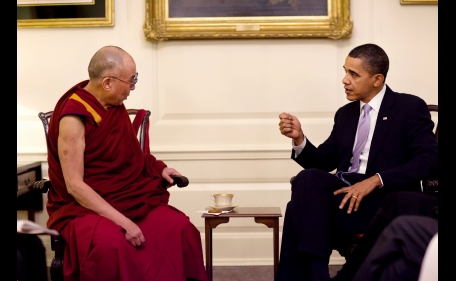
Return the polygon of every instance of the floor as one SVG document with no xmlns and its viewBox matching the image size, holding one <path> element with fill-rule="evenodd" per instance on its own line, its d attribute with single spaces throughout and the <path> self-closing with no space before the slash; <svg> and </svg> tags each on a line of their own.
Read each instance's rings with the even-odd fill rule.
<svg viewBox="0 0 456 281">
<path fill-rule="evenodd" d="M 273 266 L 247 266 L 227 267 L 223 267 L 219 266 L 213 268 L 213 281 L 273 281 Z M 329 265 L 330 276 L 333 277 L 340 269 L 343 265 Z"/>
<path fill-rule="evenodd" d="M 273 266 L 235 266 L 231 267 L 223 266 L 214 266 L 213 269 L 213 281 L 273 281 Z M 330 275 L 332 278 L 343 265 L 330 265 L 329 267 Z M 50 281 L 50 277 L 48 275 L 48 280 Z"/>
</svg>

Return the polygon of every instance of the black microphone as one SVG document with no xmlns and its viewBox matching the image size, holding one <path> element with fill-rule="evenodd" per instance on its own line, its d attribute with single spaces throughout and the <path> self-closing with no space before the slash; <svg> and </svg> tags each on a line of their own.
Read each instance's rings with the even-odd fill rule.
<svg viewBox="0 0 456 281">
<path fill-rule="evenodd" d="M 173 178 L 173 184 L 171 185 L 176 185 L 180 188 L 185 187 L 189 184 L 189 181 L 187 177 L 183 176 L 171 176 L 172 180 Z M 168 186 L 169 184 L 169 182 L 165 179 L 163 177 L 163 186 Z"/>
</svg>

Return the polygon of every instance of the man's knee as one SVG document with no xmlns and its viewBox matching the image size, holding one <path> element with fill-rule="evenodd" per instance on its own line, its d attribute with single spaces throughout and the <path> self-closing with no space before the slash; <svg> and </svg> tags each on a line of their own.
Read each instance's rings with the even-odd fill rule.
<svg viewBox="0 0 456 281">
<path fill-rule="evenodd" d="M 292 185 L 292 192 L 301 191 L 304 189 L 307 191 L 312 192 L 311 190 L 320 191 L 326 191 L 326 189 L 333 191 L 333 187 L 335 176 L 325 171 L 317 169 L 312 168 L 310 169 L 306 169 L 299 172 L 294 179 Z"/>
<path fill-rule="evenodd" d="M 430 236 L 436 233 L 438 229 L 438 225 L 437 220 L 427 217 L 415 215 L 405 215 L 397 217 L 393 220 L 387 228 L 389 228 L 391 232 L 401 235 L 406 236 L 413 235 L 417 233 Z"/>
</svg>

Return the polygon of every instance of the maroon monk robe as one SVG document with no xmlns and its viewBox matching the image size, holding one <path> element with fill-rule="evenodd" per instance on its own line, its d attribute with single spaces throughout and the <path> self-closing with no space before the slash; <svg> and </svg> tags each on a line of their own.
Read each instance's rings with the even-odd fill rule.
<svg viewBox="0 0 456 281">
<path fill-rule="evenodd" d="M 48 227 L 59 231 L 67 242 L 64 254 L 64 272 L 65 280 L 139 280 L 176 281 L 191 278 L 198 280 L 207 280 L 203 260 L 200 233 L 185 214 L 168 204 L 169 192 L 161 186 L 162 178 L 161 174 L 166 165 L 148 152 L 148 143 L 146 143 L 147 150 L 142 154 L 136 134 L 137 126 L 133 127 L 124 105 L 105 109 L 93 95 L 82 89 L 89 81 L 83 81 L 73 87 L 60 98 L 51 117 L 47 142 L 48 150 L 49 177 L 53 186 L 48 193 L 47 209 L 49 216 Z M 145 245 L 135 248 L 126 240 L 122 228 L 111 221 L 82 206 L 67 192 L 58 156 L 57 144 L 60 118 L 68 114 L 80 116 L 85 122 L 84 181 L 116 209 L 139 225 L 145 237 Z"/>
</svg>

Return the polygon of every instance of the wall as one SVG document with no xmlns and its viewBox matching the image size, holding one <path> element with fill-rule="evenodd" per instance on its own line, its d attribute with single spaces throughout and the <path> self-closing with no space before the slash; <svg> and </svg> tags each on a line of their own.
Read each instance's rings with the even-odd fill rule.
<svg viewBox="0 0 456 281">
<path fill-rule="evenodd" d="M 352 0 L 350 9 L 354 26 L 351 38 L 342 40 L 322 39 L 261 39 L 174 41 L 156 43 L 145 40 L 142 27 L 145 17 L 145 1 L 115 1 L 115 27 L 17 29 L 17 150 L 18 160 L 44 161 L 43 175 L 47 175 L 46 148 L 42 126 L 37 116 L 38 112 L 52 110 L 59 97 L 71 86 L 87 78 L 87 65 L 94 52 L 104 45 L 117 45 L 128 51 L 136 60 L 139 79 L 137 86 L 125 103 L 128 108 L 147 108 L 152 110 L 151 149 L 156 156 L 188 177 L 191 185 L 183 189 L 173 188 L 170 203 L 183 210 L 200 230 L 204 242 L 204 221 L 196 211 L 202 210 L 211 203 L 211 193 L 230 192 L 235 194 L 233 203 L 242 206 L 279 206 L 284 211 L 290 196 L 289 178 L 302 169 L 290 159 L 290 140 L 279 134 L 278 127 L 278 114 L 287 111 L 298 116 L 309 139 L 317 145 L 329 135 L 335 110 L 347 102 L 341 82 L 344 72 L 342 67 L 346 56 L 353 47 L 368 42 L 376 43 L 383 47 L 390 57 L 390 69 L 386 82 L 393 90 L 418 95 L 428 103 L 438 104 L 438 5 L 400 5 L 400 0 Z M 272 265 L 272 231 L 249 220 L 237 219 L 214 229 L 214 265 Z M 48 215 L 41 211 L 37 216 L 37 222 L 45 225 Z M 331 258 L 331 264 L 341 264 L 344 260 L 335 253 Z M 52 252 L 47 244 L 50 263 Z M 18 219 L 24 215 L 18 212 Z"/>
</svg>

